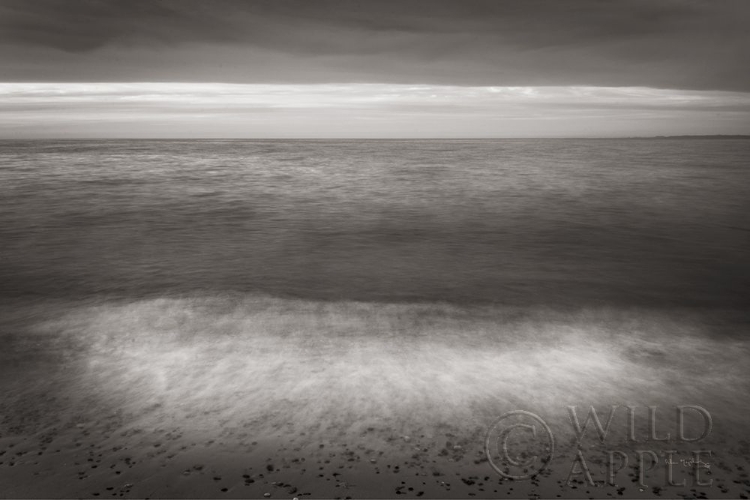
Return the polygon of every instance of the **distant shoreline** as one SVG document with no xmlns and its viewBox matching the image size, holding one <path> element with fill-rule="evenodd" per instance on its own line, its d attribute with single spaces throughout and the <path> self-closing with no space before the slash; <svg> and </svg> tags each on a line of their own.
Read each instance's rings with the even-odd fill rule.
<svg viewBox="0 0 750 500">
<path fill-rule="evenodd" d="M 744 140 L 750 139 L 750 135 L 678 135 L 674 136 L 665 136 L 643 137 L 629 137 L 635 139 L 746 139 Z"/>
</svg>

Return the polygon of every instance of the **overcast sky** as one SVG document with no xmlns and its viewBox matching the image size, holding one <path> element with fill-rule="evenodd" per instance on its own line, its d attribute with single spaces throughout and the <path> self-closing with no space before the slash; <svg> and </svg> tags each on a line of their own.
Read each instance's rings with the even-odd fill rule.
<svg viewBox="0 0 750 500">
<path fill-rule="evenodd" d="M 750 133 L 750 1 L 712 1 L 581 1 L 353 0 L 335 1 L 193 1 L 0 0 L 0 137 L 492 137 L 595 136 Z"/>
</svg>

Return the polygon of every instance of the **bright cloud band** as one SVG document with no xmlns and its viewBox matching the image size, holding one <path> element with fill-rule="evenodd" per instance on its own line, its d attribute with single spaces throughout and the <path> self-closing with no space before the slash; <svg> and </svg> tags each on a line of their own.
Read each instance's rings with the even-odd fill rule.
<svg viewBox="0 0 750 500">
<path fill-rule="evenodd" d="M 0 137 L 118 137 L 122 136 L 203 137 L 512 137 L 639 135 L 655 135 L 681 133 L 750 133 L 750 93 L 718 91 L 691 91 L 634 87 L 480 87 L 378 84 L 305 84 L 141 83 L 0 83 Z M 140 125 L 127 131 L 125 125 Z"/>
</svg>

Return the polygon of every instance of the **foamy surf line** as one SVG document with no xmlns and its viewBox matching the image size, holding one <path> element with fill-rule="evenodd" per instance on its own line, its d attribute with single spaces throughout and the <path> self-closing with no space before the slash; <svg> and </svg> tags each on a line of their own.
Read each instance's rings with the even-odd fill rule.
<svg viewBox="0 0 750 500">
<path fill-rule="evenodd" d="M 593 405 L 604 421 L 615 404 L 613 429 L 626 426 L 627 408 L 635 408 L 638 420 L 634 428 L 642 438 L 636 447 L 620 430 L 609 434 L 619 450 L 649 449 L 649 407 L 657 408 L 661 436 L 669 430 L 674 408 L 687 404 L 710 410 L 714 427 L 705 444 L 715 452 L 711 496 L 737 496 L 745 481 L 748 402 L 737 396 L 748 394 L 747 356 L 750 344 L 730 332 L 743 324 L 686 311 L 587 309 L 573 312 L 539 308 L 463 307 L 445 304 L 386 304 L 292 300 L 258 296 L 159 298 L 155 299 L 34 307 L 22 331 L 5 328 L 4 379 L 4 417 L 0 442 L 0 473 L 11 495 L 120 496 L 228 496 L 249 497 L 302 495 L 391 497 L 395 495 L 456 497 L 548 493 L 577 497 L 586 490 L 560 484 L 568 477 L 576 438 L 567 407 L 576 406 L 582 420 Z M 512 410 L 527 410 L 543 417 L 558 439 L 558 453 L 547 472 L 532 482 L 508 482 L 488 465 L 484 436 L 498 417 Z M 627 479 L 629 496 L 653 496 L 660 491 Z M 688 428 L 699 428 L 703 422 L 687 416 Z M 649 474 L 664 475 L 656 467 Z"/>
</svg>

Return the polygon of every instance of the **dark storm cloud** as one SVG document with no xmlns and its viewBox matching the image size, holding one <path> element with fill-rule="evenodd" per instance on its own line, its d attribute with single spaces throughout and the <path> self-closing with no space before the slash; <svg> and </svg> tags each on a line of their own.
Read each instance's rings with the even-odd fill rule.
<svg viewBox="0 0 750 500">
<path fill-rule="evenodd" d="M 93 1 L 0 1 L 0 79 L 7 81 L 196 81 L 309 83 L 314 82 L 373 82 L 478 85 L 559 85 L 636 86 L 715 90 L 750 90 L 750 71 L 746 62 L 750 46 L 750 1 L 434 1 L 282 1 Z"/>
</svg>

